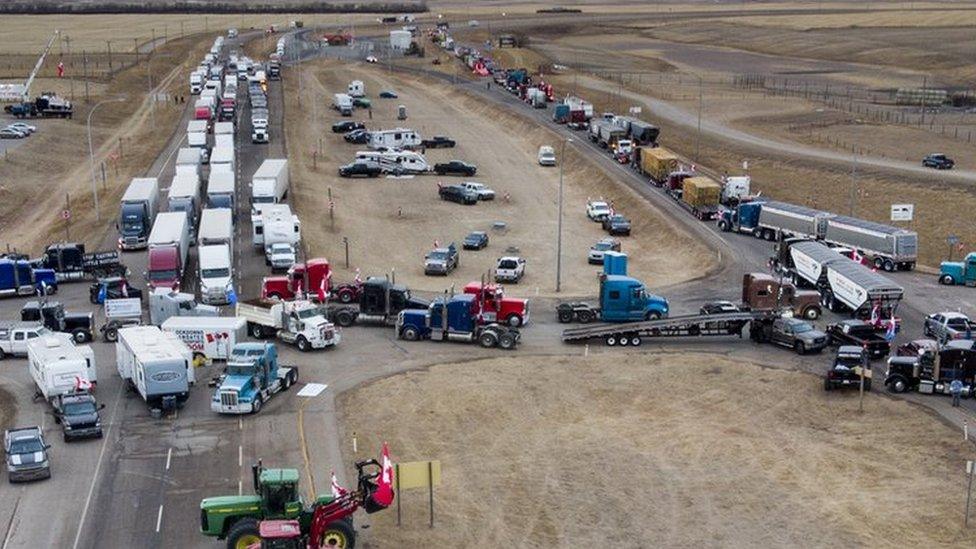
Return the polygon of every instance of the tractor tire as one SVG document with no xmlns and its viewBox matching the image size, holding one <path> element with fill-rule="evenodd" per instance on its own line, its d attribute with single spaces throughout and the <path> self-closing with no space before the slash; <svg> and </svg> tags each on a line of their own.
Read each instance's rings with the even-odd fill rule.
<svg viewBox="0 0 976 549">
<path fill-rule="evenodd" d="M 411 341 L 415 341 L 419 339 L 419 332 L 415 327 L 411 326 L 406 326 L 401 332 L 401 337 L 406 340 Z"/>
<path fill-rule="evenodd" d="M 506 320 L 506 324 L 511 327 L 518 327 L 522 326 L 522 318 L 517 314 L 513 313 L 508 316 Z"/>
<path fill-rule="evenodd" d="M 573 318 L 573 312 L 570 310 L 559 310 L 557 313 L 559 323 L 568 323 L 572 322 Z"/>
<path fill-rule="evenodd" d="M 580 323 L 586 324 L 592 322 L 594 319 L 594 315 L 592 311 L 584 309 L 578 312 L 578 319 Z"/>
<path fill-rule="evenodd" d="M 325 549 L 354 549 L 355 545 L 355 531 L 349 520 L 337 520 L 327 525 L 322 537 L 319 541 L 319 547 Z"/>
<path fill-rule="evenodd" d="M 307 339 L 303 336 L 299 336 L 299 337 L 296 341 L 296 347 L 302 352 L 307 352 L 311 350 L 311 346 Z"/>
<path fill-rule="evenodd" d="M 954 285 L 954 278 L 950 275 L 942 275 L 944 276 L 940 277 L 939 282 L 944 285 Z"/>
<path fill-rule="evenodd" d="M 499 347 L 505 350 L 511 350 L 515 348 L 516 344 L 516 339 L 514 334 L 509 333 L 505 333 L 500 336 L 498 343 Z"/>
<path fill-rule="evenodd" d="M 228 531 L 226 539 L 226 549 L 245 549 L 254 544 L 260 544 L 259 528 L 257 519 L 248 517 L 239 520 L 232 525 Z"/>
<path fill-rule="evenodd" d="M 496 346 L 498 343 L 498 338 L 495 333 L 491 332 L 484 332 L 479 336 L 478 340 L 480 345 L 485 348 L 490 348 Z"/>
<path fill-rule="evenodd" d="M 348 327 L 352 325 L 355 321 L 354 317 L 352 313 L 348 311 L 341 311 L 337 313 L 335 319 L 337 324 L 342 327 Z"/>
<path fill-rule="evenodd" d="M 106 329 L 103 333 L 103 338 L 106 342 L 113 343 L 118 341 L 118 329 L 114 327 L 111 327 Z"/>
</svg>

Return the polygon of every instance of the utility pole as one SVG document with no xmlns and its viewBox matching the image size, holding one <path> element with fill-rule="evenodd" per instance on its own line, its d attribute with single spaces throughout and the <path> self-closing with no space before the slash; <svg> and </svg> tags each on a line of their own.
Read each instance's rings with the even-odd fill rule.
<svg viewBox="0 0 976 549">
<path fill-rule="evenodd" d="M 703 95 L 703 79 L 701 75 L 698 75 L 699 85 L 699 104 L 698 111 L 697 132 L 695 150 L 695 159 L 696 163 L 700 163 L 700 148 L 702 128 Z"/>
<path fill-rule="evenodd" d="M 85 84 L 85 102 L 88 103 L 90 102 L 89 89 L 88 66 L 87 52 L 83 50 L 83 76 Z"/>
<path fill-rule="evenodd" d="M 853 217 L 855 208 L 857 191 L 856 188 L 857 184 L 856 179 L 857 157 L 856 154 L 853 157 L 853 161 L 851 175 L 851 182 L 849 204 L 849 216 Z"/>
<path fill-rule="evenodd" d="M 557 221 L 557 247 L 556 270 L 556 285 L 555 290 L 557 293 L 561 291 L 561 262 L 562 230 L 563 208 L 563 167 L 566 161 L 565 152 L 567 143 L 573 140 L 570 138 L 565 138 L 561 148 L 560 157 L 558 160 L 560 169 L 559 174 L 558 206 Z"/>
<path fill-rule="evenodd" d="M 180 37 L 183 38 L 184 36 L 184 21 L 181 20 L 180 23 Z"/>
<path fill-rule="evenodd" d="M 109 70 L 111 71 L 113 70 L 112 55 L 111 46 L 112 40 L 106 40 L 107 45 L 108 59 Z"/>
<path fill-rule="evenodd" d="M 923 82 L 921 104 L 921 115 L 920 126 L 924 126 L 925 114 L 926 104 L 927 102 L 924 94 L 927 87 L 927 74 L 923 78 Z"/>
<path fill-rule="evenodd" d="M 151 43 L 151 52 L 155 54 L 155 40 L 156 42 L 155 29 L 151 27 L 151 34 L 152 38 Z"/>
<path fill-rule="evenodd" d="M 67 53 L 69 60 L 69 64 L 73 69 L 73 63 L 71 60 L 71 53 L 70 46 L 71 38 L 65 34 L 64 38 L 67 49 Z M 73 102 L 74 99 L 73 92 L 73 70 L 69 74 L 70 98 Z"/>
</svg>

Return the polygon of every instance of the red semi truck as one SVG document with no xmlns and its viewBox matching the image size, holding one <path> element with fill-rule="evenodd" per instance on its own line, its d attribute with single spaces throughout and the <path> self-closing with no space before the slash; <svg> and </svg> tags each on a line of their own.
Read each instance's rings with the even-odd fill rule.
<svg viewBox="0 0 976 549">
<path fill-rule="evenodd" d="M 296 299 L 302 291 L 307 267 L 310 292 L 309 299 L 316 301 L 321 301 L 320 296 L 330 292 L 333 299 L 345 304 L 358 302 L 361 293 L 362 283 L 358 282 L 337 285 L 332 283 L 330 266 L 327 258 L 314 258 L 305 263 L 295 263 L 285 275 L 264 277 L 262 285 L 262 298 L 274 298 L 286 300 Z M 325 282 L 323 287 L 323 278 Z"/>
<path fill-rule="evenodd" d="M 484 284 L 476 280 L 466 285 L 463 290 L 465 294 L 471 294 L 475 295 L 480 306 L 480 322 L 485 323 L 499 322 L 515 327 L 522 326 L 528 322 L 529 316 L 528 300 L 522 299 L 505 297 L 503 288 L 495 284 Z"/>
</svg>

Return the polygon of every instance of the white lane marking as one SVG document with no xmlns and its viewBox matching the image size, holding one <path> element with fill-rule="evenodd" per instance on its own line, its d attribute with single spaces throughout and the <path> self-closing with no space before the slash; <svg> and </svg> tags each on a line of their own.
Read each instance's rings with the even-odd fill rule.
<svg viewBox="0 0 976 549">
<path fill-rule="evenodd" d="M 7 531 L 4 538 L 2 546 L 0 546 L 0 549 L 6 549 L 14 531 L 15 527 L 16 511 L 19 506 L 20 500 L 24 492 L 25 488 L 21 488 L 14 506 L 14 511 L 7 526 Z"/>
<path fill-rule="evenodd" d="M 73 549 L 77 549 L 79 545 L 83 528 L 91 502 L 107 445 L 110 438 L 111 431 L 114 426 L 118 408 L 124 389 L 116 392 L 116 397 L 111 416 L 102 440 L 102 444 L 95 470 L 91 478 L 90 486 L 76 532 L 72 547 Z"/>
<path fill-rule="evenodd" d="M 243 467 L 243 449 L 242 445 L 239 445 L 239 453 L 238 458 L 239 467 Z"/>
<path fill-rule="evenodd" d="M 172 448 L 171 446 L 168 450 L 167 455 L 165 469 L 167 472 L 170 468 L 172 452 Z"/>
<path fill-rule="evenodd" d="M 158 171 L 156 175 L 157 178 L 161 176 L 161 175 L 180 147 L 179 147 L 186 138 L 185 134 L 178 139 L 175 145 Z"/>
<path fill-rule="evenodd" d="M 242 430 L 243 428 L 243 422 L 242 418 L 239 418 L 239 430 Z"/>
<path fill-rule="evenodd" d="M 242 480 L 239 480 L 238 485 L 238 494 L 239 496 L 242 495 Z"/>
<path fill-rule="evenodd" d="M 159 507 L 157 515 L 156 525 L 155 530 L 157 533 L 160 532 L 162 516 L 163 512 L 163 507 L 162 503 Z"/>
</svg>

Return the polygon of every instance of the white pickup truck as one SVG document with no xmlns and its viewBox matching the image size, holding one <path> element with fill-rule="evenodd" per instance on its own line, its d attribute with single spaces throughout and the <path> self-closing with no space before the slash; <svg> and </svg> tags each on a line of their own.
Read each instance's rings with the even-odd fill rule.
<svg viewBox="0 0 976 549">
<path fill-rule="evenodd" d="M 0 360 L 7 356 L 26 357 L 28 353 L 28 341 L 53 333 L 41 324 L 36 322 L 0 322 Z"/>
<path fill-rule="evenodd" d="M 930 337 L 944 343 L 956 339 L 972 339 L 976 333 L 976 323 L 970 320 L 965 314 L 958 312 L 942 312 L 928 316 L 924 323 L 923 332 L 926 337 Z"/>
<path fill-rule="evenodd" d="M 246 320 L 248 332 L 253 338 L 260 339 L 275 336 L 283 342 L 293 344 L 302 352 L 338 345 L 341 339 L 341 335 L 334 325 L 324 317 L 321 310 L 309 301 L 293 301 L 289 302 L 266 299 L 256 299 L 238 302 L 236 315 Z"/>
<path fill-rule="evenodd" d="M 518 283 L 524 275 L 526 260 L 520 257 L 506 256 L 498 259 L 495 270 L 495 282 L 505 282 Z"/>
</svg>

